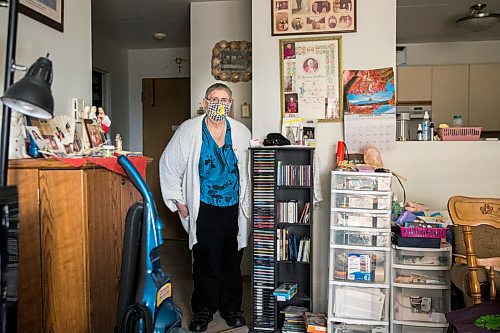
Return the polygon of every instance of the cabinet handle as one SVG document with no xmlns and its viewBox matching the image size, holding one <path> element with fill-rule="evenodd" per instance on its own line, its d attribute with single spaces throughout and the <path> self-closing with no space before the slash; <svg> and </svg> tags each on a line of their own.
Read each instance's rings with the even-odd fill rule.
<svg viewBox="0 0 500 333">
<path fill-rule="evenodd" d="M 122 178 L 121 181 L 121 185 L 125 185 L 126 183 L 126 182 L 125 178 Z"/>
</svg>

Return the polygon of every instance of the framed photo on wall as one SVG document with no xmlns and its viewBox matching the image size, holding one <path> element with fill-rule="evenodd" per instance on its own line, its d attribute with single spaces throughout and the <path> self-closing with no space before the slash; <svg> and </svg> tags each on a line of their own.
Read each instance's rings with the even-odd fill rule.
<svg viewBox="0 0 500 333">
<path fill-rule="evenodd" d="M 64 5 L 64 0 L 19 0 L 19 12 L 24 14 L 55 29 L 63 33 Z"/>
<path fill-rule="evenodd" d="M 282 115 L 285 118 L 297 117 L 307 119 L 314 119 L 325 122 L 341 122 L 343 117 L 342 106 L 342 100 L 341 37 L 323 37 L 280 40 L 280 64 L 281 86 L 280 92 Z"/>
<path fill-rule="evenodd" d="M 357 7 L 357 0 L 271 0 L 272 8 L 272 35 L 314 34 L 325 33 L 356 32 L 357 26 L 357 19 L 356 15 Z"/>
</svg>

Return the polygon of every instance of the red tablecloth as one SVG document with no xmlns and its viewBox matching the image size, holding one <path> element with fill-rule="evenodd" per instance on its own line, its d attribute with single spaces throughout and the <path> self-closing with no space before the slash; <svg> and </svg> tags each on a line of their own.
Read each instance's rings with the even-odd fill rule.
<svg viewBox="0 0 500 333">
<path fill-rule="evenodd" d="M 63 158 L 52 156 L 54 158 L 60 161 L 75 167 L 80 167 L 86 163 L 86 162 L 90 162 L 101 166 L 107 169 L 118 173 L 126 176 L 126 175 L 123 169 L 118 163 L 116 157 L 110 157 L 106 158 L 102 157 L 95 157 L 73 158 Z M 127 157 L 136 168 L 143 178 L 145 178 L 146 169 L 148 158 L 143 156 L 132 156 Z"/>
</svg>

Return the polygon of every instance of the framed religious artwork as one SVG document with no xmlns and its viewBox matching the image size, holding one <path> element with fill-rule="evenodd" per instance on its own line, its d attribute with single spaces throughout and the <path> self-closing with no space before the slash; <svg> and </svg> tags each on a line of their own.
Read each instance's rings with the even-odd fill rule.
<svg viewBox="0 0 500 333">
<path fill-rule="evenodd" d="M 316 34 L 323 33 L 356 32 L 357 26 L 357 19 L 356 15 L 357 7 L 356 0 L 271 0 L 272 8 L 272 35 Z"/>
<path fill-rule="evenodd" d="M 246 41 L 229 41 L 222 40 L 215 44 L 214 48 L 212 49 L 211 72 L 216 80 L 229 81 L 234 83 L 241 82 L 246 82 L 251 80 L 252 67 L 251 56 L 251 43 Z"/>
<path fill-rule="evenodd" d="M 84 122 L 87 133 L 91 147 L 93 148 L 98 147 L 103 144 L 105 143 L 105 138 L 100 125 L 99 125 L 95 119 L 84 119 Z"/>
<path fill-rule="evenodd" d="M 64 0 L 19 0 L 19 12 L 24 14 L 55 29 L 63 33 L 64 5 Z"/>
<path fill-rule="evenodd" d="M 284 118 L 302 118 L 307 120 L 312 119 L 324 122 L 338 122 L 343 120 L 342 98 L 341 41 L 340 35 L 335 37 L 322 37 L 280 40 L 280 64 L 281 86 L 280 93 L 282 114 Z"/>
</svg>

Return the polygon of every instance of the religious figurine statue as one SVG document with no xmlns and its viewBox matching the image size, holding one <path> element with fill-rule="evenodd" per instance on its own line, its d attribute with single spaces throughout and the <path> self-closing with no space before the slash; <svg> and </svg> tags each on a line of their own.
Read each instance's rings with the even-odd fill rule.
<svg viewBox="0 0 500 333">
<path fill-rule="evenodd" d="M 108 133 L 109 132 L 109 128 L 111 124 L 111 120 L 110 119 L 105 113 L 103 108 L 101 107 L 99 107 L 97 113 L 97 122 L 100 124 L 104 134 L 106 138 L 106 140 L 110 140 L 110 137 Z"/>
</svg>

